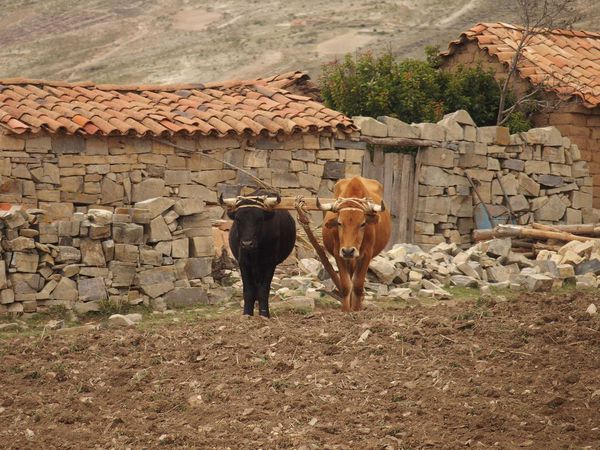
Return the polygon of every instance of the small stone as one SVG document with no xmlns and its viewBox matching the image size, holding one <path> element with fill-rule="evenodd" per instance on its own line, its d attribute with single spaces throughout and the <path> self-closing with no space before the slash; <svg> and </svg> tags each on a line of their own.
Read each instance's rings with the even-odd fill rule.
<svg viewBox="0 0 600 450">
<path fill-rule="evenodd" d="M 593 316 L 597 314 L 597 308 L 595 304 L 593 303 L 591 303 L 586 310 L 586 313 L 591 316 Z"/>
<path fill-rule="evenodd" d="M 130 327 L 135 326 L 135 322 L 126 316 L 119 314 L 114 314 L 110 316 L 108 320 L 109 326 L 114 327 Z"/>
</svg>

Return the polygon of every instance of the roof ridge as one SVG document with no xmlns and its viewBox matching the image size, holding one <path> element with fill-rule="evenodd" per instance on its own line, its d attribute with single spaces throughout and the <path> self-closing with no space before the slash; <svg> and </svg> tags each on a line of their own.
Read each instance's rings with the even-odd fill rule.
<svg viewBox="0 0 600 450">
<path fill-rule="evenodd" d="M 260 84 L 266 84 L 276 81 L 281 81 L 287 79 L 294 81 L 305 79 L 310 79 L 309 75 L 302 71 L 280 73 L 269 77 L 263 77 L 254 79 L 238 80 L 231 80 L 202 83 L 188 83 L 158 84 L 126 84 L 104 83 L 96 83 L 92 81 L 79 81 L 71 82 L 60 80 L 53 80 L 19 77 L 0 78 L 0 85 L 29 85 L 40 86 L 63 87 L 71 88 L 76 87 L 82 87 L 95 88 L 100 90 L 119 91 L 172 91 L 188 89 L 203 89 L 207 88 L 245 86 Z"/>
<path fill-rule="evenodd" d="M 525 30 L 524 25 L 505 23 L 507 22 L 480 22 L 467 30 L 467 33 L 470 32 L 477 34 L 481 34 L 486 28 L 506 28 L 516 30 Z M 585 30 L 578 30 L 562 28 L 540 28 L 539 31 L 545 33 L 569 36 L 577 36 L 582 34 L 585 35 L 580 37 L 600 38 L 600 32 L 589 31 Z M 480 29 L 481 26 L 485 27 L 484 29 Z"/>
</svg>

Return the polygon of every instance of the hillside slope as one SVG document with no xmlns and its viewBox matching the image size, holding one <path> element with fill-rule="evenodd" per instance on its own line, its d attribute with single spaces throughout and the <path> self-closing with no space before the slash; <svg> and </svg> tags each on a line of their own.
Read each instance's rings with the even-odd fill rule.
<svg viewBox="0 0 600 450">
<path fill-rule="evenodd" d="M 122 1 L 112 0 L 81 0 L 77 2 L 66 0 L 0 0 L 0 77 L 20 76 L 42 78 L 126 83 L 145 82 L 209 81 L 236 78 L 247 78 L 298 69 L 307 71 L 314 77 L 318 75 L 320 65 L 348 52 L 369 48 L 380 49 L 390 48 L 400 56 L 422 57 L 425 45 L 445 45 L 474 23 L 484 21 L 518 22 L 513 0 L 333 0 L 223 0 L 217 1 L 187 0 Z M 600 6 L 591 0 L 579 0 L 587 16 L 577 27 L 593 30 L 600 29 Z"/>
</svg>

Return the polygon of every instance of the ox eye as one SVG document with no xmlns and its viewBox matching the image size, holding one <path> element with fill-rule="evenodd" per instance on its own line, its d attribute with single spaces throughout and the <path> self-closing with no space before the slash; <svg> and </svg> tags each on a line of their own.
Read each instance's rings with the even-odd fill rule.
<svg viewBox="0 0 600 450">
<path fill-rule="evenodd" d="M 362 228 L 364 228 L 366 226 L 366 222 L 362 222 L 360 226 Z"/>
</svg>

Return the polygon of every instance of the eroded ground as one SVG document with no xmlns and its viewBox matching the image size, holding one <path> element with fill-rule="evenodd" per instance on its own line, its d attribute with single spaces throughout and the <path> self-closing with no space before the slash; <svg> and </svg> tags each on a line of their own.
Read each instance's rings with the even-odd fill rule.
<svg viewBox="0 0 600 450">
<path fill-rule="evenodd" d="M 595 293 L 569 292 L 558 295 L 523 295 L 519 297 L 404 307 L 383 304 L 352 316 L 327 308 L 307 315 L 288 311 L 269 321 L 257 318 L 242 321 L 237 310 L 212 310 L 211 315 L 182 313 L 159 320 L 148 319 L 135 329 L 100 330 L 70 335 L 33 332 L 5 333 L 0 341 L 0 424 L 0 441 L 5 448 L 274 448 L 448 448 L 497 446 L 501 448 L 596 448 L 600 440 L 600 319 L 584 313 L 590 303 L 600 301 Z"/>
</svg>

